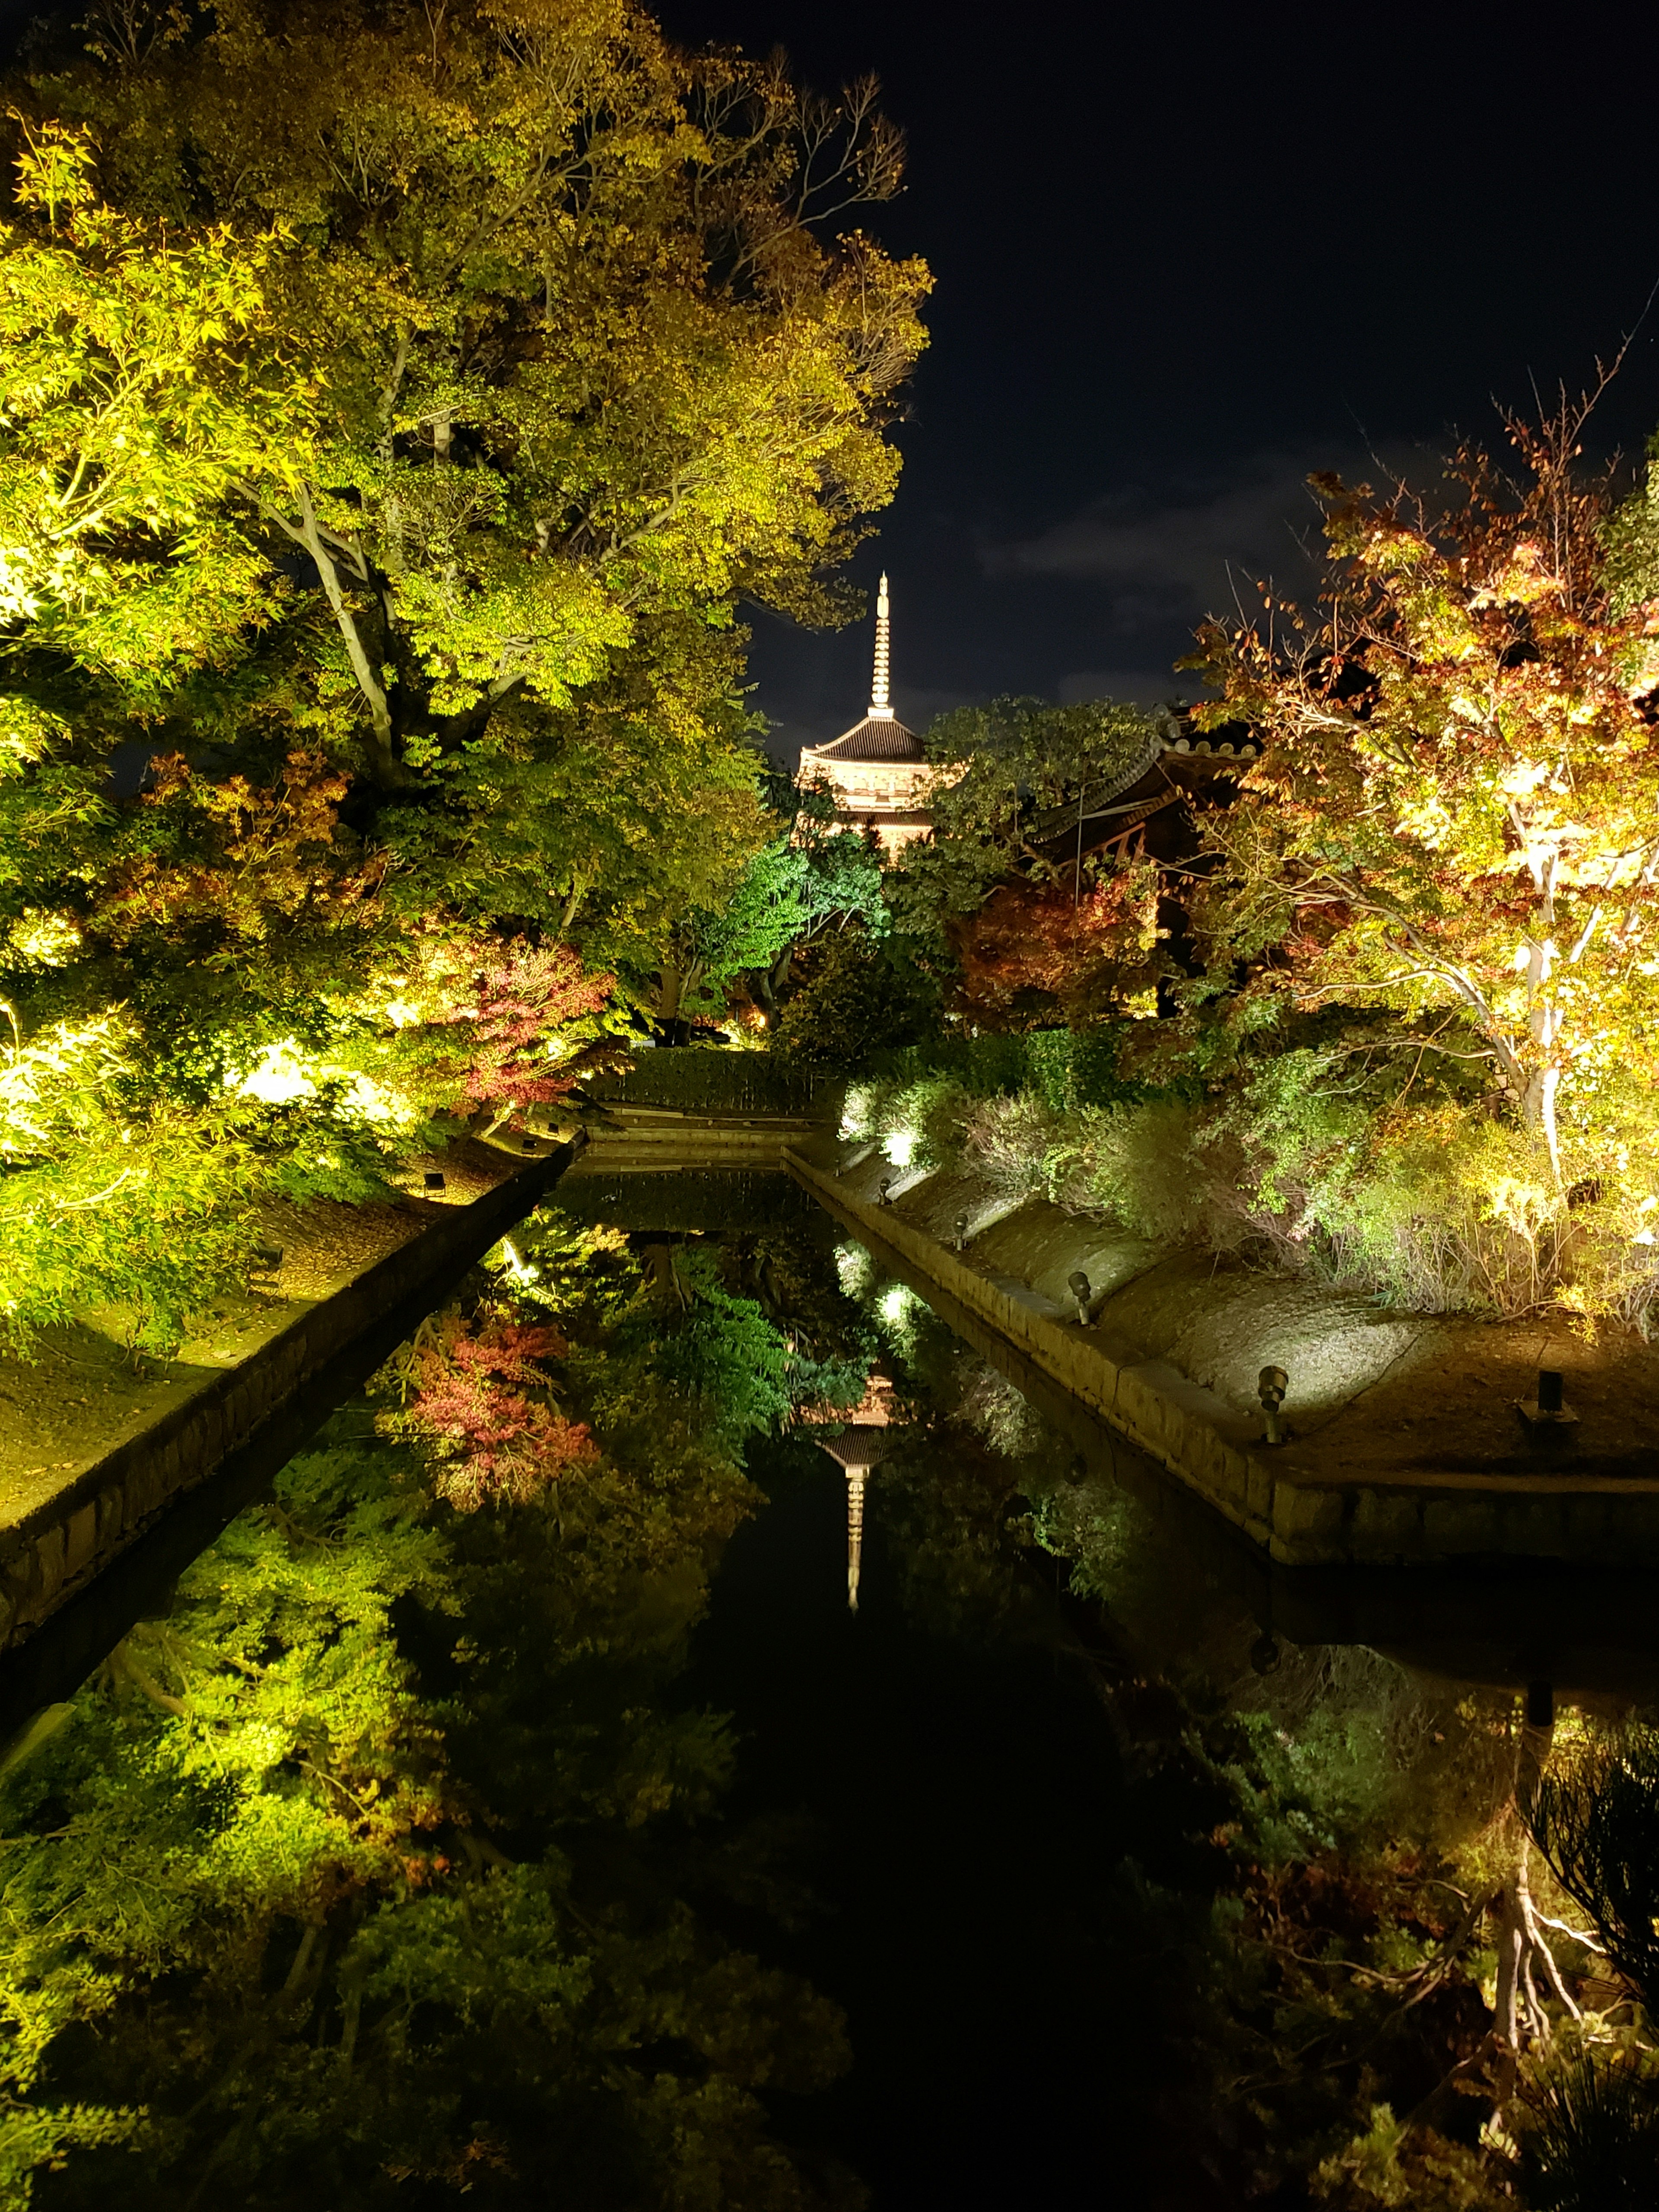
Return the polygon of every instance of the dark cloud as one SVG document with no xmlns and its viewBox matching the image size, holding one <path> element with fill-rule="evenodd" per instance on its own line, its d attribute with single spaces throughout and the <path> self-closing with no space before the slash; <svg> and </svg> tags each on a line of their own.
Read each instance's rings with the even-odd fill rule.
<svg viewBox="0 0 1659 2212">
<path fill-rule="evenodd" d="M 1194 697 L 1200 688 L 1191 677 L 1183 679 L 1166 667 L 1148 669 L 1115 668 L 1078 670 L 1060 676 L 1054 686 L 1054 696 L 1063 705 L 1109 699 L 1121 702 L 1148 707 L 1167 704 L 1177 696 Z"/>
<path fill-rule="evenodd" d="M 1320 549 L 1320 510 L 1306 481 L 1316 468 L 1356 477 L 1377 475 L 1376 462 L 1358 452 L 1324 447 L 1252 455 L 1228 471 L 1113 490 L 1032 536 L 984 544 L 981 557 L 987 574 L 1060 579 L 1101 586 L 1107 631 L 1123 637 L 1145 635 L 1253 601 L 1256 580 L 1271 576 L 1285 590 L 1306 587 Z"/>
</svg>

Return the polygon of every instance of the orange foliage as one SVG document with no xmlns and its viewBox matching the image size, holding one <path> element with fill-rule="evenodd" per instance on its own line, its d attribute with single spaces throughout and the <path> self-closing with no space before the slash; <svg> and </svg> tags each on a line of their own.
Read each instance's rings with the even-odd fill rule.
<svg viewBox="0 0 1659 2212">
<path fill-rule="evenodd" d="M 116 943 L 125 943 L 143 928 L 216 922 L 242 939 L 262 939 L 302 915 L 329 924 L 373 921 L 386 860 L 377 854 L 367 863 L 341 853 L 335 841 L 339 805 L 349 787 L 349 776 L 319 752 L 290 751 L 276 781 L 262 787 L 239 775 L 216 780 L 199 772 L 180 754 L 154 759 L 140 802 L 140 848 L 122 858 L 90 920 Z"/>
<path fill-rule="evenodd" d="M 1068 1021 L 1092 1020 L 1154 981 L 1156 973 L 1158 872 L 1136 861 L 1087 886 L 1074 905 L 1069 882 L 1040 885 L 1024 878 L 1000 885 L 975 915 L 952 927 L 953 945 L 962 967 L 958 1007 L 991 1026 L 1020 1026 L 1022 1020 L 1060 1015 Z"/>
<path fill-rule="evenodd" d="M 472 1102 L 520 1107 L 550 1103 L 568 1094 L 580 1077 L 620 1059 L 620 1048 L 602 1042 L 550 1067 L 545 1054 L 546 1041 L 573 1020 L 601 1012 L 615 987 L 613 975 L 584 974 L 580 956 L 570 946 L 480 945 L 476 948 L 475 997 L 460 1004 L 453 1018 L 472 1024 L 472 1054 L 465 1079 L 465 1094 Z"/>
<path fill-rule="evenodd" d="M 434 1484 L 438 1495 L 465 1511 L 491 1502 L 523 1503 L 572 1469 L 595 1462 L 599 1455 L 585 1424 L 568 1422 L 552 1401 L 553 1380 L 542 1362 L 563 1356 L 568 1346 L 551 1325 L 525 1325 L 491 1316 L 476 1332 L 452 1316 L 418 1334 L 408 1356 L 404 1376 L 413 1393 L 407 1411 L 392 1424 L 431 1447 L 437 1462 Z"/>
</svg>

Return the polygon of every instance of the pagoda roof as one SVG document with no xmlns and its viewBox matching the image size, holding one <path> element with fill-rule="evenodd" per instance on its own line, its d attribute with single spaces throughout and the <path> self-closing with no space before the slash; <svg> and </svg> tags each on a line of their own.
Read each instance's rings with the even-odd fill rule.
<svg viewBox="0 0 1659 2212">
<path fill-rule="evenodd" d="M 812 1440 L 843 1467 L 863 1468 L 876 1464 L 901 1445 L 904 1439 L 902 1431 L 885 1424 L 857 1423 L 832 1436 L 817 1436 Z"/>
<path fill-rule="evenodd" d="M 919 738 L 890 713 L 884 715 L 869 714 L 834 740 L 823 746 L 805 749 L 816 761 L 870 761 L 925 766 L 927 757 Z"/>
</svg>

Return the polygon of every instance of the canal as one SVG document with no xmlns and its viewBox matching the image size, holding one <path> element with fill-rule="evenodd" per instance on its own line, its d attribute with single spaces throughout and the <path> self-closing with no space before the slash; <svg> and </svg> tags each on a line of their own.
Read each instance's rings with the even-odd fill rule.
<svg viewBox="0 0 1659 2212">
<path fill-rule="evenodd" d="M 1571 2009 L 1630 2042 L 1638 2014 L 1591 1943 L 1556 1938 L 1548 1981 L 1537 1913 L 1589 1933 L 1526 1838 L 1516 1806 L 1548 1737 L 1613 1725 L 1653 1695 L 1644 1592 L 1571 1579 L 1283 1577 L 952 1315 L 933 1311 L 780 1175 L 574 1175 L 543 1210 L 104 1657 L 84 1686 L 15 1741 L 2 1778 L 9 2105 L 0 2130 L 19 2204 L 301 2204 L 818 2208 L 906 2212 L 977 2201 L 1142 2209 L 1514 2202 L 1513 2045 Z M 863 1510 L 849 1605 L 850 1504 Z"/>
</svg>

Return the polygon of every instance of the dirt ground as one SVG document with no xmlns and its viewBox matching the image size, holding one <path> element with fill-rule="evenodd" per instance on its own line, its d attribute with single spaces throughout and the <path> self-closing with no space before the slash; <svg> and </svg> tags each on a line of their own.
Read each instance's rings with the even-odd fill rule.
<svg viewBox="0 0 1659 2212">
<path fill-rule="evenodd" d="M 1285 1449 L 1295 1463 L 1352 1480 L 1419 1482 L 1431 1474 L 1504 1476 L 1553 1473 L 1602 1479 L 1659 1479 L 1659 1345 L 1645 1344 L 1632 1332 L 1607 1330 L 1590 1346 L 1556 1318 L 1485 1322 L 1454 1318 L 1433 1320 L 1401 1361 L 1302 1444 L 1295 1440 Z M 1536 1399 L 1540 1368 L 1562 1374 L 1565 1405 L 1578 1419 L 1563 1431 L 1531 1432 L 1516 1408 Z"/>
</svg>

